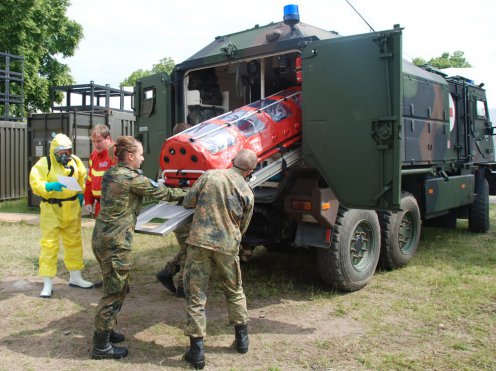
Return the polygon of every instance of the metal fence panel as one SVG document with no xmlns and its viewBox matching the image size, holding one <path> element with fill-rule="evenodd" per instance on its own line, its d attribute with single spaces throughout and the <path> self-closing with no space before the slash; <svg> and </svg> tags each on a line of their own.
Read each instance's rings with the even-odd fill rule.
<svg viewBox="0 0 496 371">
<path fill-rule="evenodd" d="M 27 127 L 25 123 L 0 121 L 0 201 L 7 200 L 18 199 L 26 196 L 28 176 L 27 157 Z"/>
</svg>

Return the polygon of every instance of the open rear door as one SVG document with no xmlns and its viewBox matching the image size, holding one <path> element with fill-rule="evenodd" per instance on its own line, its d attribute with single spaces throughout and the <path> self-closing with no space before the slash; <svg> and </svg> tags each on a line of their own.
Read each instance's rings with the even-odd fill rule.
<svg viewBox="0 0 496 371">
<path fill-rule="evenodd" d="M 303 49 L 303 155 L 306 163 L 318 169 L 341 203 L 350 208 L 394 210 L 399 209 L 401 191 L 402 71 L 401 28 L 387 31 L 313 42 Z"/>
<path fill-rule="evenodd" d="M 136 138 L 142 142 L 144 151 L 144 161 L 141 168 L 146 176 L 152 179 L 156 179 L 160 173 L 159 157 L 162 145 L 165 139 L 170 136 L 172 131 L 171 124 L 171 109 L 170 104 L 171 96 L 169 84 L 170 79 L 168 75 L 164 73 L 160 73 L 141 78 L 137 83 L 134 89 L 135 101 L 134 111 L 136 116 Z"/>
</svg>

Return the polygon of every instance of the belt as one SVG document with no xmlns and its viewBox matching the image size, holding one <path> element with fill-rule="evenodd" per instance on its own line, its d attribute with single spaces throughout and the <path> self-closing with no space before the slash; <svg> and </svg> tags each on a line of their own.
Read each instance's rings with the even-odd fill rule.
<svg viewBox="0 0 496 371">
<path fill-rule="evenodd" d="M 62 208 L 62 202 L 68 201 L 72 201 L 77 199 L 78 198 L 77 194 L 69 198 L 64 199 L 60 199 L 54 198 L 46 199 L 42 197 L 42 202 L 46 202 L 50 204 L 58 204 L 60 208 L 61 206 Z"/>
</svg>

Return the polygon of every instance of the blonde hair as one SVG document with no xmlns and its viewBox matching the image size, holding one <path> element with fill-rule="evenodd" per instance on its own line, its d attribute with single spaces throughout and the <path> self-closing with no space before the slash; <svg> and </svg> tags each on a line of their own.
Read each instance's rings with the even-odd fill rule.
<svg viewBox="0 0 496 371">
<path fill-rule="evenodd" d="M 120 161 L 125 161 L 126 152 L 130 153 L 134 153 L 140 148 L 141 142 L 131 136 L 122 136 L 117 138 L 116 142 L 109 149 L 109 155 L 112 159 L 116 158 Z"/>
</svg>

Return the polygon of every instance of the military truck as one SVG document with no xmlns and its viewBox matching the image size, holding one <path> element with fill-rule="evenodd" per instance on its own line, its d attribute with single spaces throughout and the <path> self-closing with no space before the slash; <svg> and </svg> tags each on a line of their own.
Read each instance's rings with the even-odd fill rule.
<svg viewBox="0 0 496 371">
<path fill-rule="evenodd" d="M 302 93 L 302 141 L 294 145 L 301 151 L 301 161 L 285 164 L 286 148 L 280 151 L 281 167 L 275 175 L 255 188 L 256 205 L 251 224 L 242 244 L 246 250 L 262 245 L 269 249 L 316 248 L 321 280 L 330 287 L 344 291 L 356 291 L 367 284 L 378 267 L 393 269 L 404 266 L 412 259 L 418 247 L 422 224 L 454 228 L 458 219 L 468 219 L 468 229 L 476 234 L 489 231 L 489 195 L 495 195 L 494 128 L 489 120 L 485 89 L 460 76 L 449 77 L 430 67 L 419 68 L 402 58 L 402 28 L 397 25 L 389 30 L 345 37 L 301 22 L 297 13 L 284 14 L 284 21 L 218 37 L 191 57 L 176 66 L 171 76 L 160 74 L 142 78 L 135 87 L 136 131 L 145 148 L 145 173 L 153 178 L 159 174 L 159 154 L 164 140 L 171 135 L 173 124 L 185 121 L 195 124 L 268 96 L 288 87 L 300 85 Z"/>
</svg>

